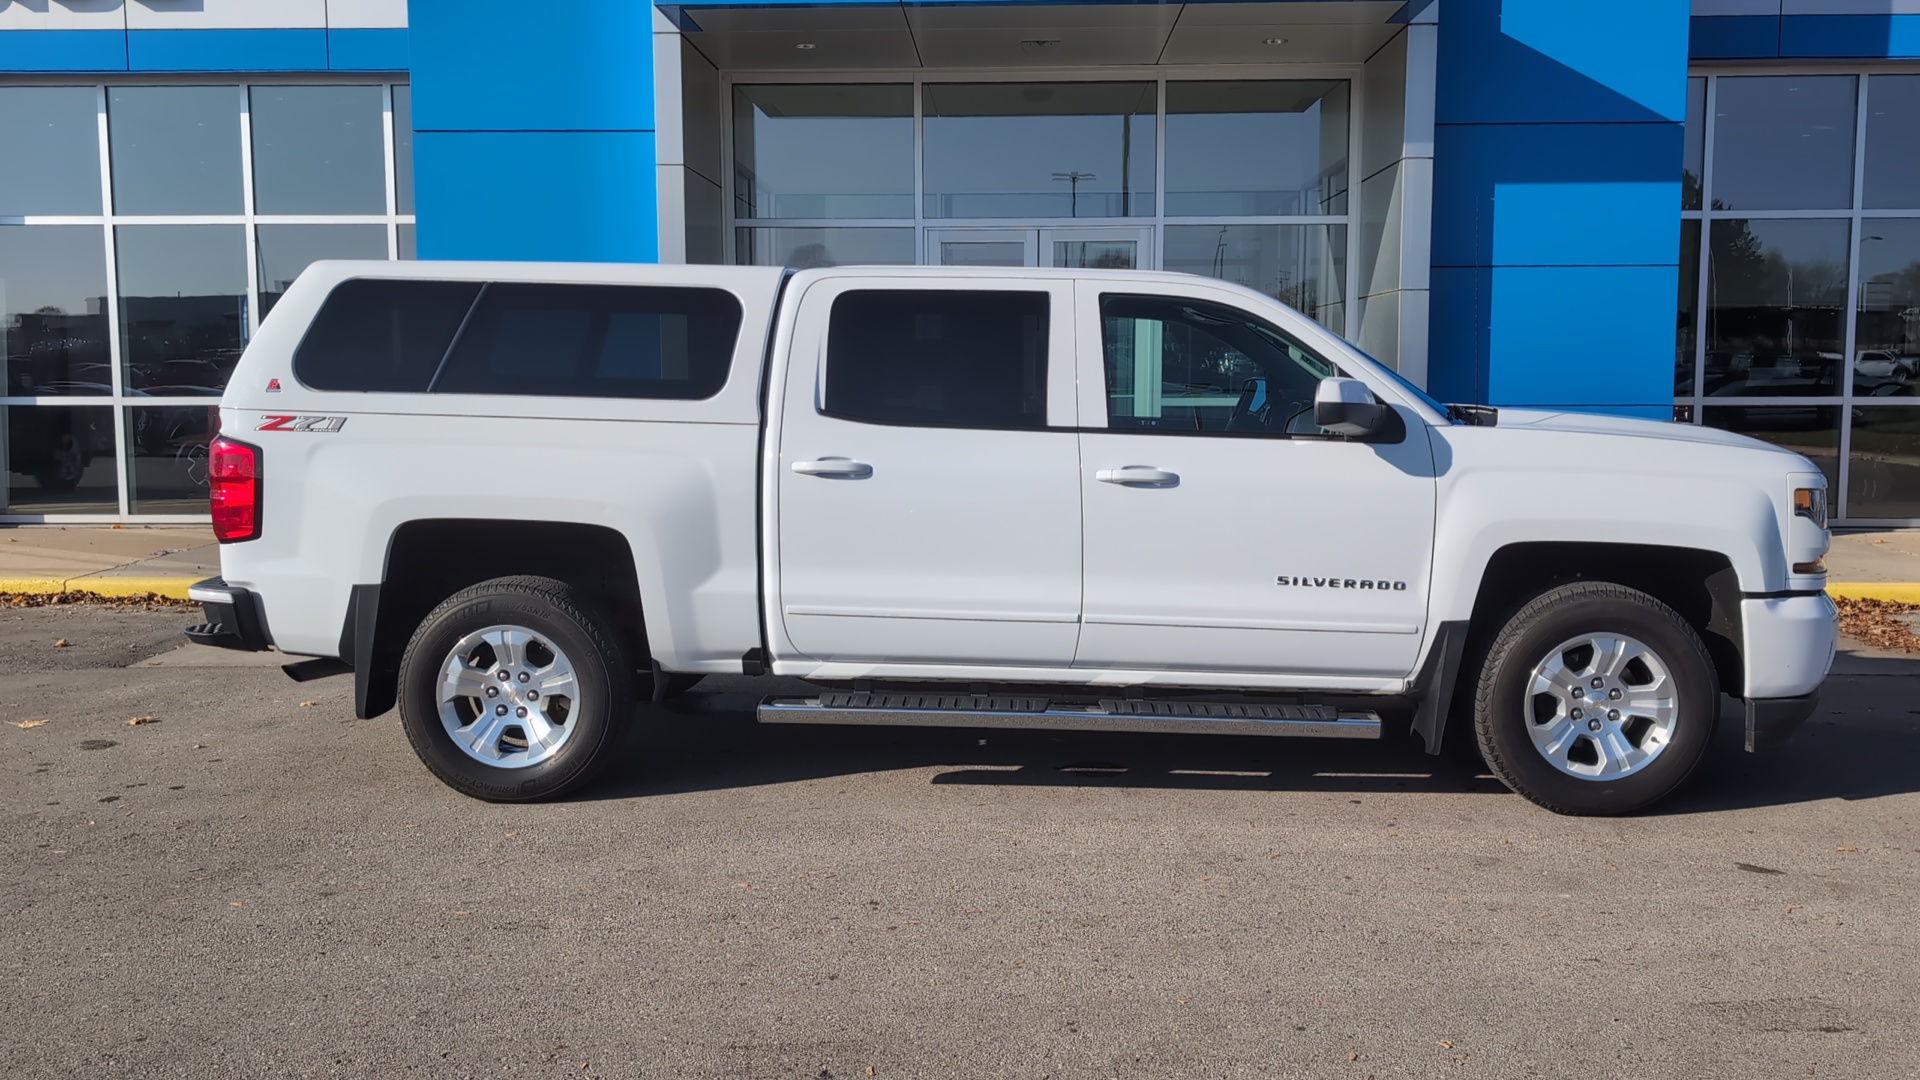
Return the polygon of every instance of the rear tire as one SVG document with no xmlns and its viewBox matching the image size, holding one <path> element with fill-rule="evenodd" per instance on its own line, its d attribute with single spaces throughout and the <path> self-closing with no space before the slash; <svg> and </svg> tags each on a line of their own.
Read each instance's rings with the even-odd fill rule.
<svg viewBox="0 0 1920 1080">
<path fill-rule="evenodd" d="M 1497 777 L 1518 794 L 1556 813 L 1579 815 L 1618 815 L 1645 809 L 1672 793 L 1688 778 L 1707 752 L 1717 719 L 1719 690 L 1712 661 L 1698 633 L 1670 607 L 1642 592 L 1611 583 L 1575 583 L 1547 591 L 1518 610 L 1492 643 L 1480 672 L 1474 699 L 1475 732 L 1482 757 Z"/>
<path fill-rule="evenodd" d="M 402 660 L 399 681 L 401 721 L 415 752 L 432 773 L 461 793 L 486 801 L 521 802 L 557 798 L 591 783 L 612 755 L 634 711 L 630 662 L 611 621 L 569 584 L 543 577 L 509 577 L 486 581 L 455 594 L 432 611 L 415 632 Z"/>
</svg>

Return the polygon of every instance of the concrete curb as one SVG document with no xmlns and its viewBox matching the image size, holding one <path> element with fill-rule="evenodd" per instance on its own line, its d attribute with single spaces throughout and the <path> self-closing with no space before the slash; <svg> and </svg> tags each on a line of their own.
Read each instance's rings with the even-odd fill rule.
<svg viewBox="0 0 1920 1080">
<path fill-rule="evenodd" d="M 1880 582 L 1850 583 L 1830 582 L 1826 591 L 1835 598 L 1859 599 L 1870 599 L 1915 604 L 1920 604 L 1920 582 Z"/>
<path fill-rule="evenodd" d="M 200 578 L 188 576 L 151 576 L 116 575 L 112 576 L 86 576 L 71 578 L 39 577 L 0 577 L 0 592 L 41 594 L 45 593 L 90 592 L 110 597 L 132 597 L 151 593 L 179 600 L 188 600 L 188 588 Z"/>
</svg>

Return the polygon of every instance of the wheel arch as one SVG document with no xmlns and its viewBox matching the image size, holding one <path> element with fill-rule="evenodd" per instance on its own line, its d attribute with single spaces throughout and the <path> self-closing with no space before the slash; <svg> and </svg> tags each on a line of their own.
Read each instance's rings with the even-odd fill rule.
<svg viewBox="0 0 1920 1080">
<path fill-rule="evenodd" d="M 1430 752 L 1439 753 L 1450 714 L 1463 711 L 1474 676 L 1501 628 L 1529 600 L 1554 587 L 1580 581 L 1606 581 L 1642 591 L 1673 608 L 1704 639 L 1721 692 L 1740 697 L 1745 675 L 1740 583 L 1732 560 L 1725 553 L 1689 547 L 1619 542 L 1523 541 L 1496 548 L 1480 573 L 1466 619 L 1445 623 L 1455 638 L 1436 633 L 1428 664 L 1444 667 L 1450 658 L 1440 651 L 1450 645 L 1459 652 L 1452 678 L 1423 674 L 1420 680 L 1433 700 L 1424 700 L 1414 725 Z"/>
<path fill-rule="evenodd" d="M 436 518 L 407 521 L 389 537 L 381 582 L 353 586 L 338 654 L 352 663 L 355 675 L 356 716 L 368 718 L 386 713 L 396 704 L 400 659 L 416 627 L 437 604 L 460 590 L 493 578 L 534 575 L 562 581 L 598 598 L 603 611 L 614 620 L 614 630 L 637 664 L 650 661 L 645 611 L 634 554 L 626 536 L 609 526 L 557 521 Z M 487 544 L 472 544 L 474 536 L 485 534 Z"/>
</svg>

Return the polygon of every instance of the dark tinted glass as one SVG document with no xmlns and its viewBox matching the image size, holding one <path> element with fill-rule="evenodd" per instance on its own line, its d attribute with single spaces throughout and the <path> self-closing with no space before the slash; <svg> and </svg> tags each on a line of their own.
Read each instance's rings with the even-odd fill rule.
<svg viewBox="0 0 1920 1080">
<path fill-rule="evenodd" d="M 1157 90 L 1154 83 L 958 83 L 924 85 L 924 215 L 942 218 L 1017 217 L 1109 217 L 1154 214 Z"/>
<path fill-rule="evenodd" d="M 394 175 L 397 214 L 406 215 L 414 214 L 413 139 L 410 84 L 399 84 L 392 87 L 392 114 L 394 149 Z"/>
<path fill-rule="evenodd" d="M 1851 207 L 1856 78 L 1851 75 L 1722 76 L 1717 86 L 1713 189 L 1711 196 L 1715 209 L 1835 209 Z"/>
<path fill-rule="evenodd" d="M 1006 429 L 1038 429 L 1046 426 L 1046 381 L 1049 299 L 1045 293 L 988 291 L 869 290 L 845 293 L 834 301 L 829 328 L 824 411 L 835 416 L 888 423 Z"/>
<path fill-rule="evenodd" d="M 480 283 L 357 279 L 340 283 L 327 298 L 294 354 L 293 365 L 295 376 L 306 386 L 324 390 L 418 392 L 427 390 L 451 340 L 480 289 Z"/>
<path fill-rule="evenodd" d="M 913 216 L 914 138 L 912 87 L 902 84 L 807 84 L 734 87 L 735 202 L 738 217 L 777 218 L 908 218 Z"/>
<path fill-rule="evenodd" d="M 1250 81 L 1242 82 L 1170 82 L 1167 86 L 1165 176 L 1168 216 L 1298 215 L 1346 212 L 1349 100 L 1348 84 L 1343 81 Z"/>
<path fill-rule="evenodd" d="M 261 225 L 257 230 L 258 275 L 262 317 L 268 314 L 299 274 L 312 262 L 325 259 L 386 259 L 388 249 L 385 225 L 297 225 Z"/>
<path fill-rule="evenodd" d="M 120 214 L 241 214 L 243 209 L 239 88 L 232 86 L 144 86 L 109 88 L 109 133 L 114 211 Z"/>
<path fill-rule="evenodd" d="M 433 390 L 445 393 L 485 393 L 692 400 L 712 397 L 726 382 L 741 320 L 741 306 L 731 294 L 718 289 L 595 285 L 489 284 Z"/>
<path fill-rule="evenodd" d="M 1855 397 L 1912 398 L 1920 393 L 1920 219 L 1863 219 L 1858 258 L 1858 290 L 1855 359 L 1853 382 Z"/>
<path fill-rule="evenodd" d="M 251 88 L 251 124 L 256 211 L 263 214 L 384 214 L 387 210 L 382 88 L 376 85 L 359 86 L 258 86 Z"/>
<path fill-rule="evenodd" d="M 14 87 L 0 87 L 0 144 L 10 165 L 0 169 L 0 215 L 100 214 L 102 209 L 95 90 L 91 87 Z"/>
<path fill-rule="evenodd" d="M 1701 210 L 1704 153 L 1707 81 L 1703 76 L 1688 79 L 1687 108 L 1684 133 L 1684 160 L 1682 182 L 1683 209 Z"/>
<path fill-rule="evenodd" d="M 1808 457 L 1826 474 L 1831 491 L 1837 491 L 1840 408 L 1836 406 L 1783 406 L 1741 407 L 1708 405 L 1703 411 L 1703 422 L 1707 425 L 1769 442 Z"/>
<path fill-rule="evenodd" d="M 150 396 L 220 395 L 249 337 L 249 309 L 245 231 L 242 225 L 122 225 L 115 228 L 122 351 L 127 387 Z"/>
<path fill-rule="evenodd" d="M 1711 222 L 1706 326 L 1707 338 L 1702 393 L 1707 396 L 1830 396 L 1840 393 L 1845 382 L 1844 333 L 1848 270 L 1849 222 L 1845 219 L 1722 219 Z"/>
<path fill-rule="evenodd" d="M 1852 418 L 1850 475 L 1845 512 L 1849 518 L 1920 518 L 1920 407 L 1906 406 L 1875 406 L 1857 407 Z"/>
<path fill-rule="evenodd" d="M 1920 74 L 1873 75 L 1868 79 L 1864 179 L 1864 206 L 1871 209 L 1920 209 Z"/>
<path fill-rule="evenodd" d="M 0 226 L 0 340 L 4 340 L 6 359 L 6 390 L 8 395 L 108 395 L 112 394 L 104 242 L 101 226 Z"/>
<path fill-rule="evenodd" d="M 1701 223 L 1697 221 L 1681 221 L 1680 267 L 1676 315 L 1675 396 L 1691 396 L 1695 388 Z"/>
<path fill-rule="evenodd" d="M 1338 373 L 1335 367 L 1269 326 L 1236 309 L 1202 301 L 1168 297 L 1108 295 L 1101 301 L 1103 348 L 1108 390 L 1109 427 L 1125 430 L 1207 431 L 1255 434 L 1318 434 L 1322 430 L 1313 423 L 1313 400 L 1320 380 Z"/>
<path fill-rule="evenodd" d="M 175 405 L 128 407 L 124 412 L 131 512 L 139 513 L 203 514 L 208 512 L 207 443 L 219 430 L 218 401 Z"/>
<path fill-rule="evenodd" d="M 5 469 L 10 473 L 0 508 L 14 514 L 111 513 L 118 512 L 118 489 L 115 471 L 115 445 L 112 407 L 104 406 L 8 406 L 4 408 Z"/>
</svg>

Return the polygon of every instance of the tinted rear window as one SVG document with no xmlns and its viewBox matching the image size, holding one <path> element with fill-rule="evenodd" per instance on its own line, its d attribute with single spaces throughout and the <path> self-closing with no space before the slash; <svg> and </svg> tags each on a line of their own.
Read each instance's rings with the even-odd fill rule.
<svg viewBox="0 0 1920 1080">
<path fill-rule="evenodd" d="M 435 392 L 672 399 L 689 400 L 712 397 L 726 383 L 741 322 L 741 306 L 729 292 L 711 288 L 489 283 L 434 387 Z"/>
<path fill-rule="evenodd" d="M 455 333 L 481 287 L 480 283 L 381 279 L 355 279 L 340 283 L 328 296 L 293 355 L 293 371 L 301 383 L 315 389 L 345 391 L 423 392 L 427 389 Z"/>
<path fill-rule="evenodd" d="M 836 298 L 831 309 L 823 406 L 825 414 L 892 424 L 1007 429 L 1045 428 L 1049 296 L 1043 292 L 914 290 L 851 290 Z"/>
</svg>

